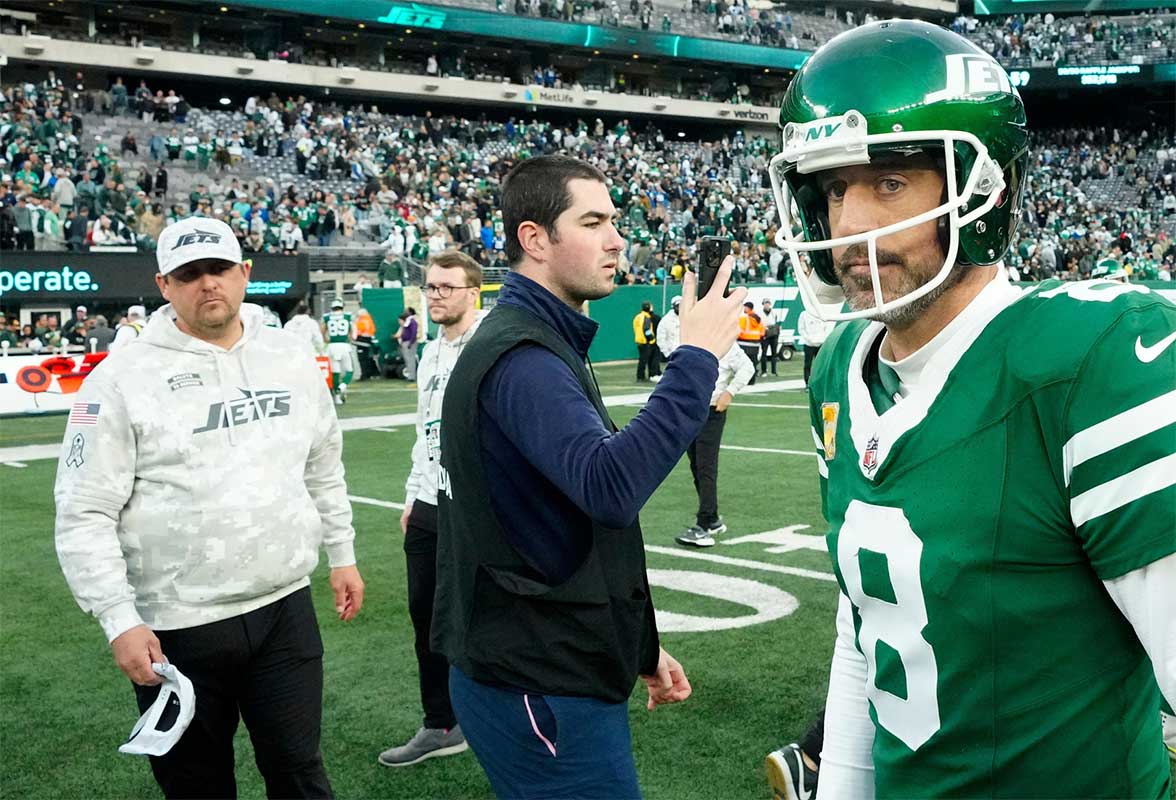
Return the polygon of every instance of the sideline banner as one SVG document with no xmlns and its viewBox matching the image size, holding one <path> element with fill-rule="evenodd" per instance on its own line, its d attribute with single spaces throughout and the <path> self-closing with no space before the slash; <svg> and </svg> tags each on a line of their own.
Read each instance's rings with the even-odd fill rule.
<svg viewBox="0 0 1176 800">
<path fill-rule="evenodd" d="M 36 355 L 13 355 L 0 357 L 0 415 L 29 414 L 69 411 L 86 376 L 106 357 L 106 353 L 82 354 L 60 354 L 47 351 Z"/>
<path fill-rule="evenodd" d="M 42 413 L 65 413 L 73 408 L 78 391 L 87 376 L 109 354 L 105 353 L 90 353 L 62 354 L 47 351 L 36 355 L 10 355 L 0 357 L 0 416 L 24 414 L 30 415 Z M 316 356 L 316 364 L 327 385 L 331 389 L 330 363 L 326 356 Z"/>
</svg>

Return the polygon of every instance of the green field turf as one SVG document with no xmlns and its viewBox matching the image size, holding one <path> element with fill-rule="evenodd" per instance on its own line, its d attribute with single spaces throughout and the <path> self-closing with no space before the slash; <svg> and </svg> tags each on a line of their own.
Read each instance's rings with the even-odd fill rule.
<svg viewBox="0 0 1176 800">
<path fill-rule="evenodd" d="M 676 547 L 672 537 L 692 522 L 695 498 L 685 458 L 641 513 L 656 606 L 668 622 L 686 614 L 722 630 L 663 633 L 663 645 L 683 663 L 695 692 L 685 704 L 645 711 L 643 688 L 635 691 L 630 713 L 639 775 L 646 797 L 670 800 L 769 797 L 761 766 L 766 752 L 799 736 L 823 704 L 833 637 L 836 592 L 827 555 L 815 549 L 767 552 L 784 540 L 778 535 L 696 551 Z M 7 588 L 0 603 L 0 797 L 13 799 L 159 797 L 146 760 L 116 752 L 137 717 L 131 686 L 116 668 L 97 623 L 79 611 L 64 583 L 54 552 L 52 487 L 56 462 L 38 459 L 21 469 L 0 464 L 0 579 Z M 355 516 L 359 566 L 368 587 L 361 615 L 348 625 L 335 620 L 324 565 L 313 577 L 313 587 L 326 651 L 323 750 L 335 791 L 340 798 L 490 798 L 489 787 L 471 753 L 398 770 L 376 765 L 378 752 L 409 737 L 421 723 L 397 509 L 365 502 L 401 503 L 413 437 L 411 424 L 390 429 L 346 431 L 344 457 Z M 726 541 L 798 525 L 800 535 L 823 533 L 813 456 L 728 448 L 721 457 L 719 508 L 730 528 Z M 806 394 L 795 390 L 743 396 L 731 410 L 724 438 L 726 447 L 811 451 L 806 410 Z M 341 418 L 404 413 L 414 410 L 415 390 L 402 382 L 357 383 Z M 0 420 L 0 447 L 61 441 L 64 417 Z M 265 796 L 243 725 L 238 734 L 237 760 L 241 798 Z M 597 367 L 597 376 L 605 396 L 638 392 L 632 363 Z M 775 619 L 739 626 L 756 609 L 731 601 L 750 592 L 769 597 L 768 611 L 795 601 L 795 611 Z M 639 410 L 636 405 L 613 407 L 614 419 L 622 425 Z M 800 378 L 799 359 L 781 366 L 781 378 Z M 697 593 L 722 577 L 730 580 L 710 595 Z"/>
</svg>

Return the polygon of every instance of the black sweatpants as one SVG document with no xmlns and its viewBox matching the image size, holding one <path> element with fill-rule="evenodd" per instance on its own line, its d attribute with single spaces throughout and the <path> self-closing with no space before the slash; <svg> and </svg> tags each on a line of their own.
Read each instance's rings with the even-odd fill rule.
<svg viewBox="0 0 1176 800">
<path fill-rule="evenodd" d="M 820 346 L 813 346 L 805 344 L 804 347 L 804 353 L 803 376 L 805 386 L 808 386 L 810 377 L 812 364 L 820 350 Z"/>
<path fill-rule="evenodd" d="M 717 488 L 718 462 L 722 435 L 725 424 L 726 413 L 717 411 L 713 406 L 709 411 L 708 418 L 702 429 L 694 441 L 688 446 L 687 453 L 699 503 L 696 519 L 696 524 L 703 529 L 718 522 Z"/>
<path fill-rule="evenodd" d="M 192 681 L 196 699 L 195 717 L 177 744 L 164 756 L 149 758 L 154 775 L 167 798 L 236 798 L 237 792 L 234 770 L 233 738 L 240 718 L 245 721 L 255 752 L 255 759 L 270 798 L 333 798 L 332 788 L 325 771 L 320 748 L 323 679 L 322 666 L 323 649 L 309 588 L 303 588 L 277 602 L 240 616 L 191 628 L 154 631 L 168 660 Z M 136 697 L 141 714 L 155 701 L 160 687 L 135 686 Z"/>
<path fill-rule="evenodd" d="M 825 712 L 823 709 L 800 741 L 800 749 L 814 761 L 819 767 L 821 760 L 821 752 L 823 747 Z"/>
<path fill-rule="evenodd" d="M 414 629 L 421 702 L 424 713 L 424 728 L 448 729 L 457 725 L 449 695 L 449 665 L 444 656 L 431 650 L 429 643 L 436 585 L 437 507 L 417 500 L 413 505 L 404 542 L 406 558 L 409 613 Z"/>
<path fill-rule="evenodd" d="M 779 335 L 775 336 L 766 336 L 761 340 L 760 361 L 760 374 L 766 375 L 770 364 L 771 372 L 773 375 L 777 375 L 777 367 L 778 347 Z"/>
<path fill-rule="evenodd" d="M 638 354 L 637 380 L 642 381 L 646 379 L 647 375 L 651 377 L 661 373 L 655 362 L 658 352 L 657 344 L 637 344 Z"/>
<path fill-rule="evenodd" d="M 748 383 L 749 386 L 755 384 L 758 373 L 758 366 L 760 347 L 760 341 L 747 341 L 741 340 L 737 343 L 750 360 L 753 366 L 753 370 L 752 377 Z"/>
</svg>

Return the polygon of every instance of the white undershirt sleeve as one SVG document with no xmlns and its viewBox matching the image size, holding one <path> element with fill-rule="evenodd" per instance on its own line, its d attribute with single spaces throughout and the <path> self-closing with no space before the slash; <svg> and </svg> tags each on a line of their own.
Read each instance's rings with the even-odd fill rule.
<svg viewBox="0 0 1176 800">
<path fill-rule="evenodd" d="M 1111 597 L 1131 624 L 1151 661 L 1160 690 L 1171 707 L 1176 708 L 1176 552 L 1124 575 L 1104 582 Z"/>
<path fill-rule="evenodd" d="M 850 600 L 842 593 L 839 598 L 836 639 L 826 706 L 824 740 L 819 772 L 818 799 L 835 800 L 874 800 L 874 774 L 872 758 L 874 727 L 868 713 L 866 690 L 867 669 L 865 660 L 854 644 L 855 637 Z"/>
</svg>

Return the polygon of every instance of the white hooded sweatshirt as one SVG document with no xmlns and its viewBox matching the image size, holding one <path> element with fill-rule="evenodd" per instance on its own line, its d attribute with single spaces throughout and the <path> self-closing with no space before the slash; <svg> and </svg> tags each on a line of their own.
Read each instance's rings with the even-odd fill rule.
<svg viewBox="0 0 1176 800">
<path fill-rule="evenodd" d="M 263 607 L 307 585 L 324 544 L 331 568 L 354 564 L 352 517 L 341 460 L 342 438 L 330 393 L 304 343 L 289 333 L 265 326 L 260 306 L 241 305 L 244 335 L 228 350 L 186 335 L 176 327 L 170 305 L 158 310 L 137 340 L 105 359 L 83 383 L 67 425 L 55 486 L 57 551 L 67 582 L 82 609 L 97 616 L 109 641 L 140 623 L 161 630 L 185 628 L 230 618 Z"/>
</svg>

